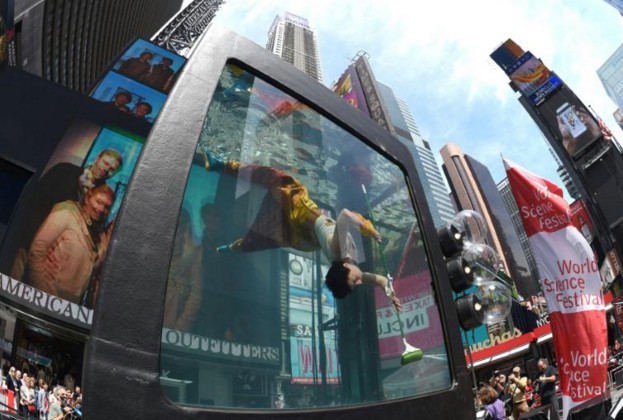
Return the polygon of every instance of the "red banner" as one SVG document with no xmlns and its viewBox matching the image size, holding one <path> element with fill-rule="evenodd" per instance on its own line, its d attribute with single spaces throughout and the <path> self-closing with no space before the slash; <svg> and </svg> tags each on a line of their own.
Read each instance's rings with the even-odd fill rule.
<svg viewBox="0 0 623 420">
<path fill-rule="evenodd" d="M 606 394 L 607 378 L 607 332 L 605 310 L 598 264 L 588 242 L 571 222 L 569 217 L 570 207 L 563 198 L 561 188 L 505 160 L 505 164 L 510 186 L 519 209 L 522 220 L 534 253 L 540 275 L 541 284 L 548 306 L 563 402 L 563 419 L 567 418 L 570 408 Z"/>
</svg>

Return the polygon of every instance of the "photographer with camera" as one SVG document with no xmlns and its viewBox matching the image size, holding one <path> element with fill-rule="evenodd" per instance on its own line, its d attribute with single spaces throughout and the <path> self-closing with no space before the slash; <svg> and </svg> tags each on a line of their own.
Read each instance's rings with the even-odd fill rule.
<svg viewBox="0 0 623 420">
<path fill-rule="evenodd" d="M 529 407 L 526 398 L 525 392 L 528 378 L 525 376 L 521 376 L 521 369 L 519 366 L 515 366 L 512 370 L 508 377 L 508 382 L 506 386 L 506 394 L 510 396 L 512 407 L 512 415 L 514 420 L 519 419 L 520 415 L 528 411 Z"/>
<path fill-rule="evenodd" d="M 507 415 L 510 415 L 510 406 L 511 402 L 510 397 L 506 392 L 506 384 L 507 380 L 505 375 L 498 370 L 495 370 L 492 377 L 489 382 L 489 384 L 498 394 L 500 400 L 504 402 L 505 411 L 507 412 Z"/>
</svg>

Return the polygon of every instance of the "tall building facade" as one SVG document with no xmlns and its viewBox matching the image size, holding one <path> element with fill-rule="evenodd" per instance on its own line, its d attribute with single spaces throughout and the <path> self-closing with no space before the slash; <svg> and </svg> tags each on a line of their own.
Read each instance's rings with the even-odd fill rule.
<svg viewBox="0 0 623 420">
<path fill-rule="evenodd" d="M 532 277 L 535 280 L 540 278 L 539 273 L 532 249 L 529 243 L 528 237 L 523 225 L 520 215 L 519 210 L 512 193 L 508 179 L 506 178 L 496 185 L 497 187 L 503 202 L 507 210 L 518 238 L 519 242 L 527 263 L 527 269 Z M 538 288 L 538 281 L 535 282 Z"/>
<path fill-rule="evenodd" d="M 553 151 L 550 146 L 549 150 L 554 158 L 558 165 L 557 172 L 566 190 L 571 198 L 576 199 L 580 198 L 579 192 L 575 185 L 575 183 L 566 167 L 562 163 L 554 151 Z"/>
<path fill-rule="evenodd" d="M 512 220 L 495 183 L 487 167 L 469 155 L 464 154 L 460 147 L 454 144 L 446 144 L 440 151 L 444 164 L 444 168 L 452 193 L 457 205 L 460 210 L 470 209 L 479 212 L 483 217 L 486 223 L 488 232 L 487 241 L 497 252 L 503 269 L 513 280 L 520 294 L 525 297 L 534 295 L 538 293 L 537 279 L 533 278 L 530 271 L 528 262 L 521 246 L 519 238 L 513 226 Z"/>
<path fill-rule="evenodd" d="M 440 227 L 453 218 L 456 212 L 448 196 L 448 191 L 439 167 L 427 141 L 422 138 L 408 105 L 404 100 L 396 96 L 392 88 L 376 79 L 369 63 L 367 53 L 359 52 L 351 63 L 331 89 L 352 105 L 371 117 L 376 122 L 401 141 L 409 150 L 418 171 L 435 227 Z"/>
<path fill-rule="evenodd" d="M 604 0 L 605 2 L 609 4 L 613 7 L 618 10 L 621 15 L 623 15 L 623 0 Z"/>
<path fill-rule="evenodd" d="M 615 50 L 615 51 L 596 72 L 602 84 L 608 95 L 618 107 L 618 108 L 623 109 L 623 44 Z"/>
<path fill-rule="evenodd" d="M 456 211 L 448 195 L 448 190 L 437 162 L 428 142 L 423 139 L 416 124 L 408 105 L 404 100 L 396 96 L 393 90 L 382 82 L 377 81 L 381 93 L 397 138 L 406 145 L 410 150 L 420 177 L 435 226 L 438 228 L 444 225 L 454 217 Z"/>
<path fill-rule="evenodd" d="M 268 35 L 268 41 L 266 47 L 269 50 L 319 82 L 323 82 L 317 38 L 315 33 L 305 18 L 287 12 L 282 16 L 276 16 L 270 29 Z"/>
<path fill-rule="evenodd" d="M 564 167 L 586 207 L 596 232 L 593 246 L 599 262 L 603 262 L 608 254 L 614 253 L 621 255 L 623 240 L 623 218 L 620 211 L 623 204 L 623 158 L 609 131 L 563 80 L 529 51 L 525 51 L 510 38 L 489 55 L 509 78 L 511 88 L 518 92 L 518 101 L 540 129 L 549 145 Z M 620 47 L 598 72 L 607 92 L 616 103 L 623 88 L 623 79 L 619 79 L 623 60 L 623 51 Z M 617 288 L 622 284 L 620 280 L 614 283 Z M 577 120 L 583 124 L 577 125 Z"/>
<path fill-rule="evenodd" d="M 182 0 L 136 0 L 132 1 L 114 0 L 107 1 L 89 0 L 24 0 L 15 2 L 15 27 L 17 51 L 17 66 L 28 72 L 80 92 L 87 92 L 125 46 L 136 37 L 150 38 L 181 8 Z"/>
</svg>

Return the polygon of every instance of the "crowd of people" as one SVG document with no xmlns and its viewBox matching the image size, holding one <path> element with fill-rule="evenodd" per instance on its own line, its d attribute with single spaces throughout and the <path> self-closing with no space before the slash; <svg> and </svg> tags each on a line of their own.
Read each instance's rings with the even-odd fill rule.
<svg viewBox="0 0 623 420">
<path fill-rule="evenodd" d="M 559 419 L 558 404 L 556 397 L 556 383 L 558 376 L 556 368 L 550 365 L 547 359 L 543 358 L 537 361 L 538 376 L 534 378 L 528 378 L 519 366 L 515 366 L 508 375 L 496 370 L 487 384 L 482 384 L 478 391 L 478 402 L 485 413 L 486 419 L 497 420 L 505 420 L 509 418 L 516 420 L 533 408 L 542 407 L 544 412 L 548 412 L 550 419 Z"/>
<path fill-rule="evenodd" d="M 0 411 L 15 411 L 27 418 L 33 418 L 49 420 L 65 420 L 82 418 L 82 391 L 80 386 L 76 385 L 71 381 L 67 381 L 62 385 L 57 385 L 50 389 L 46 379 L 32 375 L 26 372 L 22 372 L 12 365 L 2 382 L 0 395 L 4 396 L 5 401 L 0 407 Z"/>
</svg>

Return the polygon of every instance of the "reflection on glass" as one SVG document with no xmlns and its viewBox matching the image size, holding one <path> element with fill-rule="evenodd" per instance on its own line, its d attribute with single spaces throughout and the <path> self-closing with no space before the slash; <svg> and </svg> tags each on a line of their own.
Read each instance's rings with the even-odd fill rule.
<svg viewBox="0 0 623 420">
<path fill-rule="evenodd" d="M 186 189 L 172 257 L 162 340 L 161 384 L 171 399 L 177 403 L 230 408 L 295 409 L 355 404 L 412 396 L 450 387 L 450 376 L 443 333 L 423 244 L 402 171 L 366 145 L 307 106 L 236 66 L 226 66 L 206 117 Z M 401 367 L 400 359 L 405 347 L 403 338 L 423 351 L 425 357 Z M 401 306 L 400 323 L 392 305 Z"/>
</svg>

